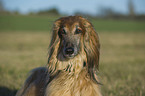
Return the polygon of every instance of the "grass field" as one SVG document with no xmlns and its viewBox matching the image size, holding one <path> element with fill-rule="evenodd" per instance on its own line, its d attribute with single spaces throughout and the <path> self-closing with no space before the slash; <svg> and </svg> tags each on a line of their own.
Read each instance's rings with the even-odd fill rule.
<svg viewBox="0 0 145 96">
<path fill-rule="evenodd" d="M 117 25 L 117 21 L 103 21 L 93 21 L 93 23 L 100 36 L 101 47 L 100 70 L 99 74 L 102 84 L 103 82 L 102 88 L 102 92 L 104 96 L 145 96 L 145 33 L 144 22 L 140 21 L 130 21 L 125 23 L 130 25 L 124 25 L 125 21 L 123 21 Z M 16 92 L 21 86 L 26 78 L 29 71 L 34 68 L 41 66 L 46 66 L 47 62 L 47 53 L 48 49 L 49 41 L 51 37 L 50 34 L 49 29 L 45 28 L 51 23 L 47 24 L 49 22 L 45 21 L 48 18 L 46 17 L 43 18 L 39 17 L 30 18 L 32 17 L 24 17 L 18 19 L 14 15 L 13 24 L 3 20 L 8 17 L 1 17 L 0 22 L 0 36 L 0 96 L 14 96 Z M 39 24 L 36 23 L 40 22 L 40 26 L 43 22 L 45 24 L 41 30 L 41 25 L 38 29 Z M 6 28 L 2 28 L 8 24 L 13 26 Z M 113 29 L 113 27 L 109 23 L 114 25 L 118 29 Z M 127 26 L 126 29 L 121 30 L 122 26 Z M 16 21 L 20 23 L 20 24 L 15 25 Z M 22 26 L 24 21 L 25 25 L 23 28 Z M 29 28 L 28 30 L 28 25 L 26 25 L 30 23 Z M 134 25 L 136 28 L 132 29 Z M 50 20 L 54 21 L 55 18 Z M 97 29 L 98 25 L 100 29 Z M 8 16 L 11 20 L 13 19 Z M 33 26 L 30 25 L 36 24 Z M 22 19 L 26 18 L 26 20 Z M 108 29 L 108 31 L 105 30 Z M 104 24 L 104 29 L 103 27 Z"/>
<path fill-rule="evenodd" d="M 24 32 L 29 31 L 34 31 L 32 32 L 40 31 L 38 32 L 42 31 L 46 31 L 51 30 L 53 22 L 60 17 L 55 16 L 57 17 L 41 16 L 9 16 L 5 15 L 7 16 L 0 15 L 0 32 L 9 31 L 17 31 L 21 32 L 26 31 Z M 127 20 L 129 21 L 125 20 L 103 20 L 97 19 L 99 20 L 94 19 L 90 19 L 91 23 L 92 22 L 94 26 L 97 30 L 97 31 L 102 32 L 106 31 L 113 32 L 119 31 L 124 32 L 145 32 L 145 21 L 135 21 Z"/>
</svg>

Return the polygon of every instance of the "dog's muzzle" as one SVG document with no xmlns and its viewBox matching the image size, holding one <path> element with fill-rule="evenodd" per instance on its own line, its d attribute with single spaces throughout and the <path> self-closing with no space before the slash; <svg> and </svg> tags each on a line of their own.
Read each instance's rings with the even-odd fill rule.
<svg viewBox="0 0 145 96">
<path fill-rule="evenodd" d="M 75 48 L 74 44 L 73 44 L 69 42 L 70 43 L 66 43 L 66 45 L 64 47 L 63 51 L 63 55 L 67 58 L 72 58 L 76 55 L 77 51 L 77 48 Z"/>
</svg>

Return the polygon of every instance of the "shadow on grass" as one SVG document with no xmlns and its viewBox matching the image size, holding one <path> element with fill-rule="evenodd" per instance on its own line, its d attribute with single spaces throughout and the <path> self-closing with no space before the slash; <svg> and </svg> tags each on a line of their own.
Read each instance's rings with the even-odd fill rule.
<svg viewBox="0 0 145 96">
<path fill-rule="evenodd" d="M 12 90 L 6 87 L 0 86 L 0 96 L 15 96 L 16 92 L 18 91 L 16 90 Z"/>
</svg>

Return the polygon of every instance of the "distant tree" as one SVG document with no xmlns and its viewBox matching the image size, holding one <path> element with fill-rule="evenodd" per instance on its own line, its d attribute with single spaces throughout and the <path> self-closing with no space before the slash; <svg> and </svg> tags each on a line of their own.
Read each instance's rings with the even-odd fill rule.
<svg viewBox="0 0 145 96">
<path fill-rule="evenodd" d="M 47 13 L 59 15 L 58 9 L 54 8 L 53 8 L 47 11 L 49 12 Z"/>
<path fill-rule="evenodd" d="M 30 15 L 34 15 L 37 14 L 32 11 L 31 11 L 27 14 Z"/>
<path fill-rule="evenodd" d="M 59 15 L 59 12 L 57 8 L 53 8 L 46 10 L 42 10 L 37 13 L 37 14 L 42 15 L 49 15 L 47 14 L 52 15 Z"/>
<path fill-rule="evenodd" d="M 12 12 L 14 13 L 12 14 L 16 15 L 20 15 L 19 11 L 17 10 L 16 10 Z"/>
<path fill-rule="evenodd" d="M 107 7 L 100 7 L 99 9 L 99 13 L 97 14 L 97 18 L 101 18 L 110 19 L 123 19 L 124 18 L 125 20 L 126 16 L 126 15 L 118 11 L 115 11 L 114 9 Z"/>
<path fill-rule="evenodd" d="M 77 11 L 73 14 L 75 15 L 87 17 L 93 17 L 91 14 L 82 12 L 81 11 Z"/>
<path fill-rule="evenodd" d="M 134 17 L 135 15 L 134 7 L 133 2 L 134 1 L 130 0 L 128 2 L 129 15 L 130 17 Z"/>
<path fill-rule="evenodd" d="M 112 8 L 100 7 L 99 14 L 102 18 L 102 16 L 105 17 L 112 17 L 117 14 Z"/>
</svg>

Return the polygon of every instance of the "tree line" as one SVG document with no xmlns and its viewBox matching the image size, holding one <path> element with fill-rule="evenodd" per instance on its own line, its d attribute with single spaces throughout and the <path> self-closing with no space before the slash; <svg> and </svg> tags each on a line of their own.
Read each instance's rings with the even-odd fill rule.
<svg viewBox="0 0 145 96">
<path fill-rule="evenodd" d="M 145 19 L 145 14 L 136 14 L 134 5 L 132 1 L 133 0 L 128 0 L 128 14 L 124 14 L 119 12 L 117 12 L 110 8 L 106 7 L 102 7 L 99 9 L 99 13 L 95 15 L 87 14 L 89 13 L 84 13 L 80 11 L 75 12 L 74 15 L 79 15 L 87 17 L 97 18 L 110 19 L 131 19 L 140 20 Z M 52 16 L 60 16 L 64 15 L 62 16 L 68 15 L 66 14 L 60 13 L 58 9 L 54 7 L 54 8 L 47 9 L 43 10 L 39 10 L 38 12 L 34 12 L 32 11 L 27 14 L 28 15 L 45 15 L 49 16 L 47 15 Z M 3 4 L 2 0 L 0 0 L 0 14 L 11 14 L 16 15 L 20 15 L 22 14 L 18 11 L 17 10 L 13 11 L 9 11 L 5 9 Z"/>
</svg>

